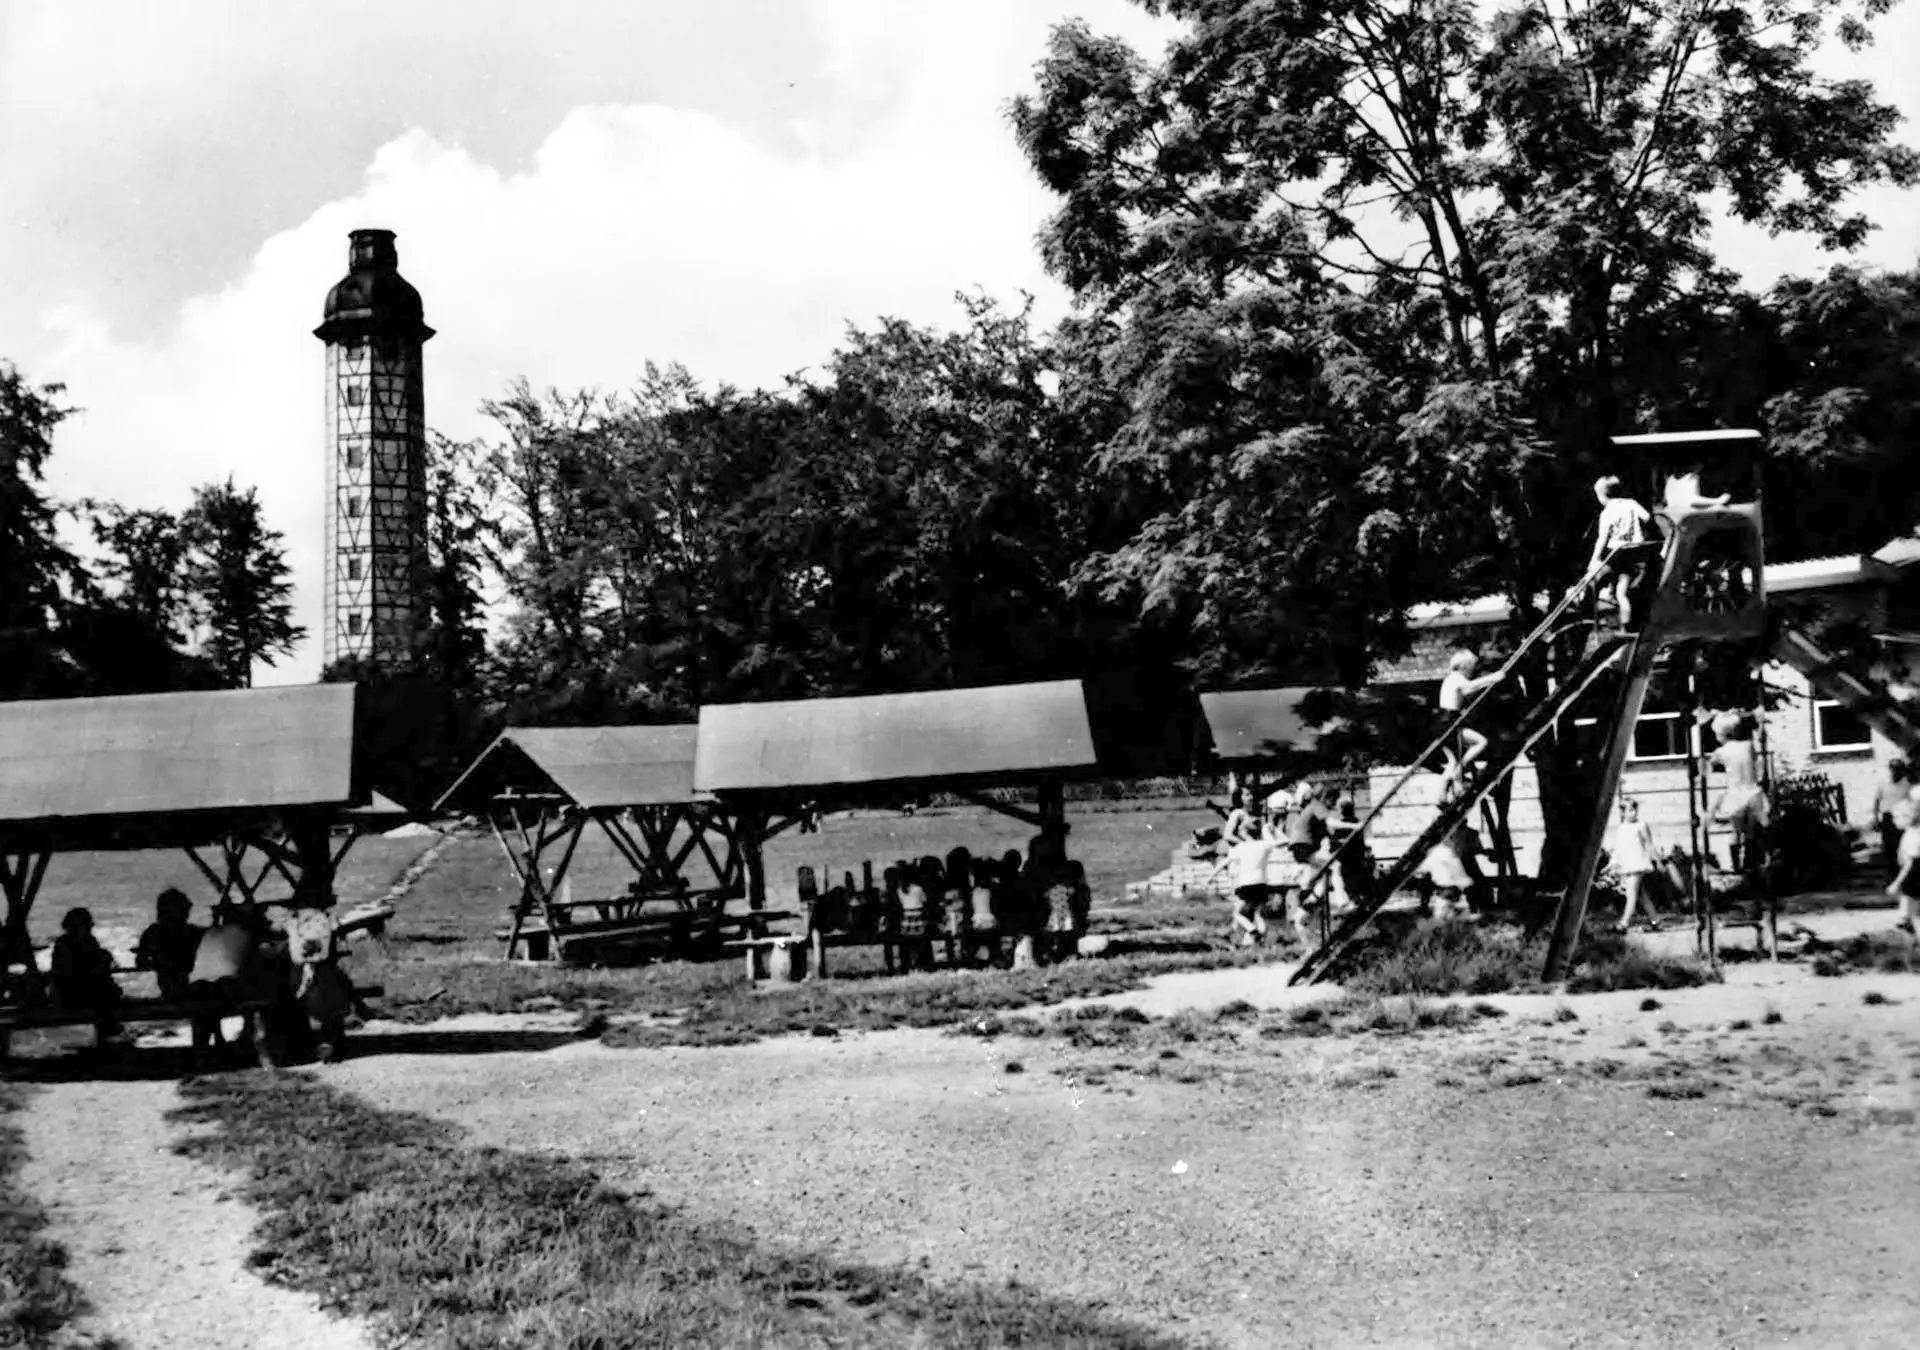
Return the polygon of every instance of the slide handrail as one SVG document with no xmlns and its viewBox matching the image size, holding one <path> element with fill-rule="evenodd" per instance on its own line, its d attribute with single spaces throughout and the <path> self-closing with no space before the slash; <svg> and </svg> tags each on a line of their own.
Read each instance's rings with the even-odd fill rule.
<svg viewBox="0 0 1920 1350">
<path fill-rule="evenodd" d="M 1498 682 L 1479 692 L 1432 742 L 1412 761 L 1410 766 L 1370 808 L 1367 814 L 1310 874 L 1300 888 L 1311 891 L 1336 864 L 1346 851 L 1359 843 L 1375 820 L 1392 802 L 1403 787 L 1422 771 L 1433 755 L 1454 738 L 1486 698 L 1498 687 Z M 1588 569 L 1527 635 L 1499 669 L 1502 676 L 1509 674 L 1538 641 L 1549 634 L 1567 610 L 1599 580 L 1622 553 L 1647 547 L 1642 544 L 1618 546 L 1598 563 Z"/>
<path fill-rule="evenodd" d="M 1626 651 L 1630 667 L 1640 651 L 1638 638 L 1616 637 L 1596 645 L 1564 683 L 1542 699 L 1499 752 L 1489 757 L 1488 771 L 1452 801 L 1443 802 L 1433 819 L 1384 876 L 1376 880 L 1370 895 L 1358 903 L 1323 943 L 1301 961 L 1289 983 L 1297 985 L 1315 983 L 1344 949 L 1424 863 L 1428 854 L 1479 805 L 1499 781 L 1511 773 L 1523 757 Z"/>
</svg>

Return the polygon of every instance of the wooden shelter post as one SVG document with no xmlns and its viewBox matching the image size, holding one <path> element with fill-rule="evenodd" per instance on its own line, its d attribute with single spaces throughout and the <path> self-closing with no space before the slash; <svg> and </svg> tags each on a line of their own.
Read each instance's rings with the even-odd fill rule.
<svg viewBox="0 0 1920 1350">
<path fill-rule="evenodd" d="M 4 889 L 6 904 L 4 924 L 0 924 L 0 985 L 5 985 L 8 966 L 21 963 L 27 967 L 26 982 L 30 996 L 37 993 L 39 981 L 28 925 L 28 918 L 44 877 L 51 851 L 8 848 L 0 857 L 0 889 Z"/>
<path fill-rule="evenodd" d="M 554 811 L 544 798 L 530 821 L 522 816 L 520 807 L 528 798 L 504 794 L 495 798 L 488 816 L 490 827 L 522 886 L 513 908 L 505 954 L 510 960 L 527 936 L 526 925 L 536 909 L 542 911 L 548 935 L 565 923 L 556 921 L 552 903 L 586 827 L 588 816 L 563 809 Z M 550 880 L 542 873 L 541 856 L 556 843 L 564 842 L 565 846 Z M 517 842 L 510 841 L 503 820 Z M 557 950 L 549 946 L 550 955 L 558 956 Z"/>
<path fill-rule="evenodd" d="M 1059 856 L 1065 856 L 1067 836 L 1069 829 L 1066 819 L 1063 783 L 1057 780 L 1049 780 L 1041 783 L 1038 790 L 1039 828 L 1041 836 L 1048 839 L 1058 851 Z"/>
</svg>

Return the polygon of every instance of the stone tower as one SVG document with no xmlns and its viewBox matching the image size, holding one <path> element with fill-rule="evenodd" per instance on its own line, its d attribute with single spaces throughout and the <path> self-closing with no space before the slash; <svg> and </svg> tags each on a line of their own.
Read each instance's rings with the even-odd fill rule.
<svg viewBox="0 0 1920 1350">
<path fill-rule="evenodd" d="M 422 365 L 423 345 L 435 332 L 425 324 L 420 294 L 399 275 L 393 231 L 363 228 L 350 233 L 350 273 L 327 294 L 323 324 L 313 332 L 326 344 L 325 421 L 327 463 L 325 543 L 328 571 L 324 598 L 323 660 L 328 666 L 344 658 L 368 658 L 382 665 L 403 664 L 413 657 L 426 626 L 427 520 L 426 451 Z"/>
</svg>

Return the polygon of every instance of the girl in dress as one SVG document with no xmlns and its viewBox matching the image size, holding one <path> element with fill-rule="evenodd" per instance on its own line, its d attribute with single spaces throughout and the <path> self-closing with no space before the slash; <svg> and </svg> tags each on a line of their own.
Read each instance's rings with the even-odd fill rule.
<svg viewBox="0 0 1920 1350">
<path fill-rule="evenodd" d="M 1620 818 L 1613 841 L 1612 860 L 1620 876 L 1624 897 L 1624 906 L 1617 930 L 1625 934 L 1633 926 L 1636 909 L 1644 904 L 1646 915 L 1643 926 L 1650 931 L 1657 930 L 1661 922 L 1647 889 L 1647 880 L 1655 865 L 1655 846 L 1650 825 L 1641 819 L 1637 801 L 1622 794 L 1619 803 Z"/>
</svg>

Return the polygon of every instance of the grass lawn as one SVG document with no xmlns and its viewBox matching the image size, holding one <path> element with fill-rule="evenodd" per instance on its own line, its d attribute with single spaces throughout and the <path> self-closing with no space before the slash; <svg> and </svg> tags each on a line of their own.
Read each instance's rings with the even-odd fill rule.
<svg viewBox="0 0 1920 1350">
<path fill-rule="evenodd" d="M 501 928 L 517 889 L 496 842 L 489 836 L 457 837 L 410 892 L 386 940 L 356 945 L 352 958 L 355 980 L 385 985 L 384 1010 L 406 1021 L 422 1021 L 465 1012 L 507 1012 L 534 1008 L 649 1015 L 655 1025 L 619 1028 L 615 1038 L 631 1042 L 727 1043 L 829 1027 L 838 1030 L 938 1025 L 1007 1008 L 1130 989 L 1155 973 L 1275 958 L 1276 948 L 1254 956 L 1225 948 L 1226 910 L 1218 901 L 1162 897 L 1125 899 L 1125 884 L 1165 867 L 1172 847 L 1209 813 L 1155 804 L 1151 809 L 1083 813 L 1075 822 L 1072 846 L 1088 867 L 1096 895 L 1091 931 L 1111 940 L 1110 954 L 1031 972 L 949 971 L 886 977 L 878 948 L 835 950 L 832 980 L 753 988 L 738 960 L 603 969 L 502 961 Z M 768 849 L 769 902 L 776 910 L 793 907 L 798 866 L 859 873 L 860 862 L 943 853 L 960 843 L 979 853 L 1024 844 L 1027 827 L 993 812 L 967 810 L 902 815 L 874 813 L 828 818 L 817 835 L 782 834 Z M 625 882 L 624 865 L 604 838 L 589 831 L 569 868 L 575 898 L 616 892 Z"/>
<path fill-rule="evenodd" d="M 16 1174 L 25 1157 L 21 1135 L 11 1117 L 25 1108 L 28 1088 L 0 1081 L 0 1347 L 49 1347 L 56 1344 L 75 1350 L 117 1350 L 118 1342 L 110 1338 L 78 1339 L 62 1329 L 86 1308 L 84 1296 L 66 1277 L 66 1250 L 41 1234 L 47 1220 L 43 1207 L 16 1187 Z"/>
<path fill-rule="evenodd" d="M 70 908 L 83 905 L 92 911 L 97 929 L 125 933 L 128 947 L 152 920 L 155 896 L 168 885 L 180 888 L 195 902 L 194 921 L 206 924 L 215 895 L 213 887 L 183 852 L 174 849 L 61 853 L 51 859 L 31 917 L 31 930 L 37 942 L 50 942 L 59 929 L 60 917 Z M 336 894 L 341 904 L 351 904 L 379 898 L 434 841 L 434 836 L 389 839 L 375 836 L 357 841 L 344 859 L 336 878 Z M 268 896 L 285 893 L 284 881 L 277 891 L 267 888 Z"/>
<path fill-rule="evenodd" d="M 180 1145 L 184 1152 L 243 1173 L 247 1197 L 263 1214 L 255 1263 L 273 1278 L 318 1295 L 331 1307 L 370 1319 L 395 1340 L 476 1350 L 581 1350 L 595 1346 L 939 1346 L 965 1350 L 1028 1346 L 1121 1350 L 1173 1350 L 1183 1343 L 1111 1318 L 1099 1310 L 1015 1284 L 947 1285 L 906 1270 L 853 1266 L 763 1246 L 723 1226 L 699 1222 L 656 1202 L 619 1193 L 572 1160 L 468 1147 L 451 1127 L 431 1119 L 376 1110 L 299 1074 L 242 1073 L 186 1082 L 184 1119 L 217 1127 Z"/>
</svg>

